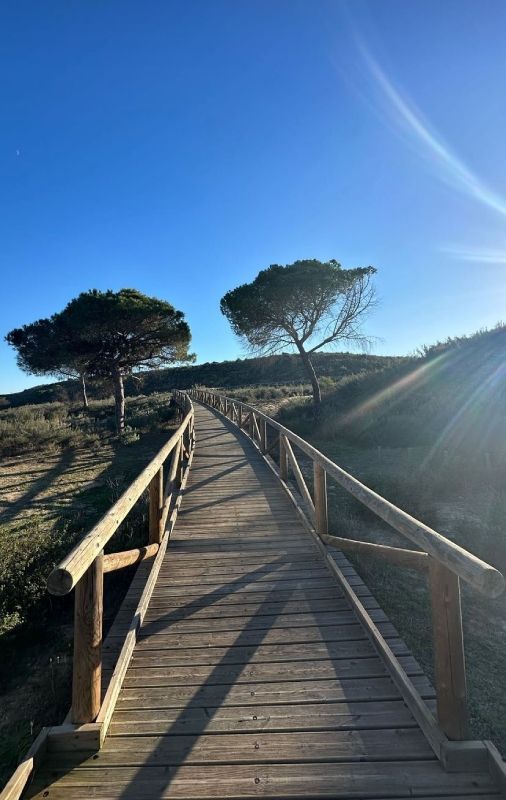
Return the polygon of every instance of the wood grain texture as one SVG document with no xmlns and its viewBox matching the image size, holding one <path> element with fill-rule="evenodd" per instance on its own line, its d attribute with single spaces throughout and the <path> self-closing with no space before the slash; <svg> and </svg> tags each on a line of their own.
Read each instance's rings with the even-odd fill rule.
<svg viewBox="0 0 506 800">
<path fill-rule="evenodd" d="M 209 798 L 383 798 L 494 797 L 495 788 L 487 772 L 448 774 L 442 768 L 343 589 L 333 575 L 318 544 L 309 536 L 281 484 L 277 482 L 258 449 L 238 428 L 238 405 L 228 407 L 236 423 L 202 407 L 196 406 L 197 445 L 176 528 L 172 531 L 129 663 L 124 673 L 104 746 L 95 756 L 69 752 L 52 753 L 42 771 L 38 772 L 27 796 L 52 800 L 87 798 L 106 800 L 205 800 Z M 435 711 L 434 689 L 364 583 L 344 559 L 339 569 L 430 711 Z M 120 623 L 104 649 L 104 664 L 126 630 Z"/>
<path fill-rule="evenodd" d="M 72 704 L 71 718 L 73 723 L 85 723 L 92 722 L 100 711 L 101 693 L 102 644 L 103 586 L 103 554 L 99 554 L 78 583 L 75 593 Z"/>
</svg>

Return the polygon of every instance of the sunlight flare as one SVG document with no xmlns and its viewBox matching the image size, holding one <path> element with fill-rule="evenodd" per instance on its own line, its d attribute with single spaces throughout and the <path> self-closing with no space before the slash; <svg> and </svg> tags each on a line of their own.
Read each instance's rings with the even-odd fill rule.
<svg viewBox="0 0 506 800">
<path fill-rule="evenodd" d="M 440 179 L 462 192 L 472 196 L 475 200 L 506 217 L 506 199 L 483 182 L 445 142 L 443 138 L 428 122 L 410 99 L 403 95 L 383 69 L 362 40 L 357 39 L 357 46 L 370 75 L 380 92 L 388 118 L 409 135 L 421 155 L 432 162 Z"/>
</svg>

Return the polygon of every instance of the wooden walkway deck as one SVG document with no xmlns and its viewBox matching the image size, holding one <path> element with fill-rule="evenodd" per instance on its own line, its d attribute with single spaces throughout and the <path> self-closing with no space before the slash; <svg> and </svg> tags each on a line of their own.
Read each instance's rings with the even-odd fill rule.
<svg viewBox="0 0 506 800">
<path fill-rule="evenodd" d="M 25 796 L 53 800 L 80 798 L 139 800 L 170 798 L 418 798 L 466 797 L 487 800 L 501 796 L 486 773 L 446 774 L 432 751 L 283 488 L 252 443 L 218 413 L 196 405 L 197 446 L 182 506 L 117 704 L 103 749 L 92 756 L 68 753 L 50 754 Z M 343 556 L 339 557 L 341 567 L 424 698 L 433 698 L 433 689 L 370 593 Z"/>
</svg>

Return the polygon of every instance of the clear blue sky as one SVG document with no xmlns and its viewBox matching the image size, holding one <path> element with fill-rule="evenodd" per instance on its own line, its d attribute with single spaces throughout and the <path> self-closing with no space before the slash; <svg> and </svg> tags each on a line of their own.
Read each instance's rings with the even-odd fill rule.
<svg viewBox="0 0 506 800">
<path fill-rule="evenodd" d="M 376 265 L 380 305 L 368 323 L 369 332 L 379 338 L 375 353 L 405 353 L 444 336 L 472 331 L 505 318 L 506 275 L 506 2 L 500 0 L 115 0 L 3 0 L 0 12 L 0 167 L 0 333 L 56 311 L 83 289 L 132 287 L 165 298 L 186 313 L 199 361 L 234 358 L 243 354 L 218 309 L 223 292 L 254 277 L 260 268 L 305 257 L 336 258 L 346 267 Z M 9 346 L 0 344 L 1 393 L 42 382 L 21 374 Z"/>
</svg>

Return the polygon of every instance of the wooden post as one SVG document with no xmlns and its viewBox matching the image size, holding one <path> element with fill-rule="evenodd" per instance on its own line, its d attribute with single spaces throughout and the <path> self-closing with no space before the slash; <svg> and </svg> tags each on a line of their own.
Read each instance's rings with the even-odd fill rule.
<svg viewBox="0 0 506 800">
<path fill-rule="evenodd" d="M 287 454 L 285 444 L 285 439 L 284 435 L 280 432 L 279 441 L 279 466 L 280 478 L 286 481 L 288 477 L 288 465 Z"/>
<path fill-rule="evenodd" d="M 250 410 L 249 421 L 249 434 L 251 439 L 254 440 L 254 416 L 253 411 Z"/>
<path fill-rule="evenodd" d="M 75 589 L 73 677 L 71 718 L 73 723 L 80 724 L 93 722 L 100 711 L 101 697 L 102 634 L 103 602 L 103 553 L 100 553 L 78 582 Z"/>
<path fill-rule="evenodd" d="M 160 529 L 160 524 L 163 501 L 163 466 L 161 466 L 151 481 L 149 487 L 149 544 L 155 543 L 160 544 L 163 532 Z"/>
<path fill-rule="evenodd" d="M 327 486 L 326 479 L 326 472 L 317 462 L 313 462 L 314 474 L 314 495 L 315 517 L 315 526 L 318 534 L 328 534 Z"/>
<path fill-rule="evenodd" d="M 452 740 L 462 740 L 467 738 L 467 699 L 465 661 L 463 639 L 459 577 L 436 559 L 430 558 L 429 581 L 432 611 L 433 641 L 437 700 L 437 711 L 439 724 L 445 734 Z"/>
<path fill-rule="evenodd" d="M 242 426 L 242 407 L 240 404 L 238 407 L 238 426 L 241 430 Z"/>
<path fill-rule="evenodd" d="M 261 439 L 260 444 L 261 453 L 265 454 L 267 450 L 267 423 L 265 419 L 261 418 L 260 421 L 260 435 Z"/>
</svg>

